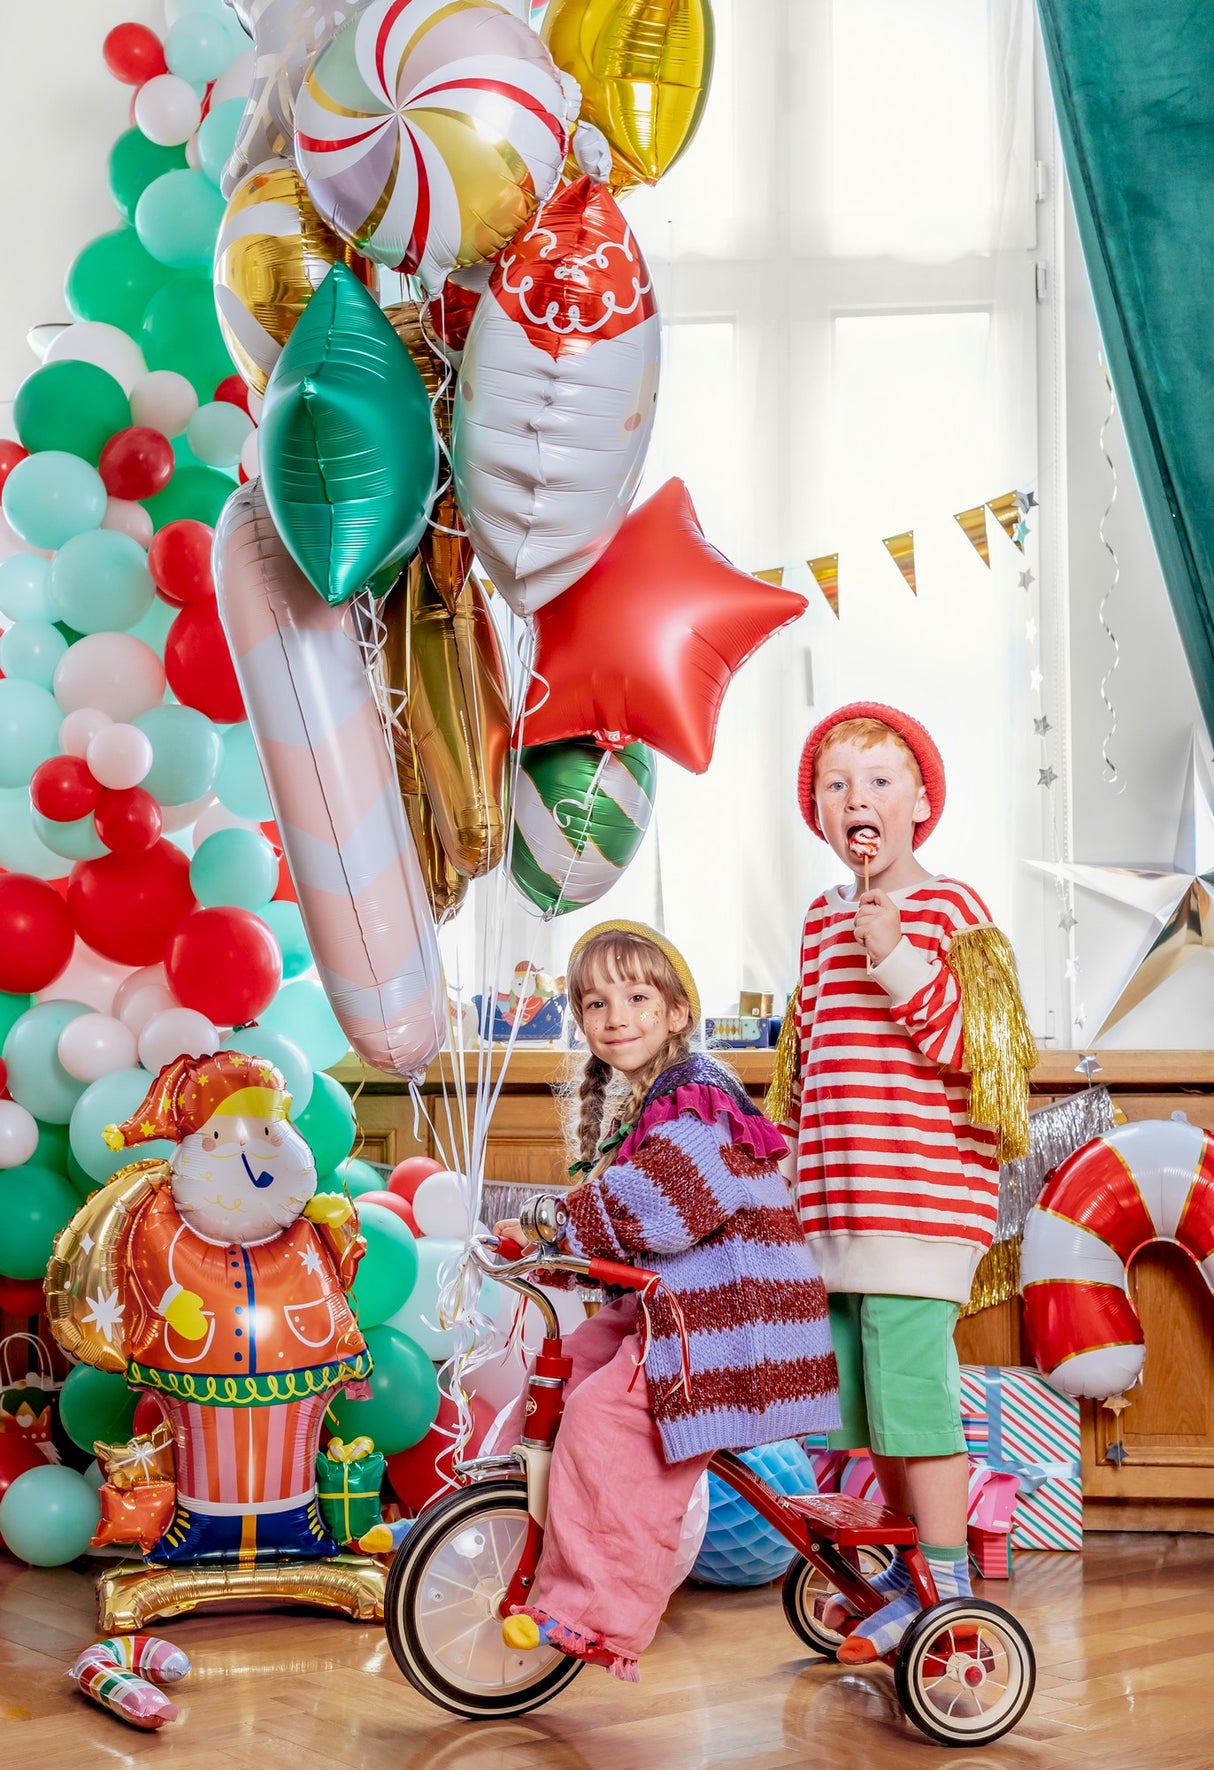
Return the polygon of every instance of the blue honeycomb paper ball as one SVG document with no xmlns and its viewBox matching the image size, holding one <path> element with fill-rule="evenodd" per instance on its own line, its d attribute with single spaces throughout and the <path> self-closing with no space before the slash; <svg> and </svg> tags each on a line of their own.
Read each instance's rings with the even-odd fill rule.
<svg viewBox="0 0 1214 1770">
<path fill-rule="evenodd" d="M 709 1517 L 703 1544 L 690 1578 L 722 1587 L 751 1587 L 769 1583 L 783 1576 L 796 1555 L 791 1545 L 725 1482 L 709 1472 Z M 817 1485 L 812 1465 L 800 1442 L 782 1441 L 741 1453 L 741 1460 L 780 1495 L 816 1494 Z"/>
</svg>

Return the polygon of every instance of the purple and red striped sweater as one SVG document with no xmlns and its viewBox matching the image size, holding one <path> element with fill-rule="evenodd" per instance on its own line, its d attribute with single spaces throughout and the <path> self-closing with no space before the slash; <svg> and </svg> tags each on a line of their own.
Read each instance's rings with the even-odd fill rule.
<svg viewBox="0 0 1214 1770">
<path fill-rule="evenodd" d="M 668 1462 L 825 1431 L 838 1423 L 837 1374 L 828 1328 L 826 1294 L 777 1163 L 784 1153 L 784 1140 L 722 1066 L 703 1054 L 659 1076 L 611 1168 L 569 1190 L 565 1246 L 582 1256 L 619 1259 L 655 1270 L 682 1311 L 688 1337 L 689 1383 L 684 1388 L 678 1319 L 662 1289 L 651 1300 L 652 1336 L 645 1367 L 651 1404 Z"/>
</svg>

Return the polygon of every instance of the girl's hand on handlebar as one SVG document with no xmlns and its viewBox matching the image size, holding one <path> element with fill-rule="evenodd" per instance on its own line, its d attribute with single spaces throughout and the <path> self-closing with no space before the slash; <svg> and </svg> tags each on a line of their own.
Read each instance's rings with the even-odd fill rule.
<svg viewBox="0 0 1214 1770">
<path fill-rule="evenodd" d="M 508 1219 L 494 1223 L 493 1234 L 500 1240 L 508 1240 L 522 1249 L 537 1243 L 535 1235 L 525 1230 L 518 1220 Z"/>
</svg>

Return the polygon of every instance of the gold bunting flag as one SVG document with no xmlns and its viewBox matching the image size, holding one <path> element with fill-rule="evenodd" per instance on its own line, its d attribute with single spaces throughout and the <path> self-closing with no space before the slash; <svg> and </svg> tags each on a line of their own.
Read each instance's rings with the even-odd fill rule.
<svg viewBox="0 0 1214 1770">
<path fill-rule="evenodd" d="M 1004 532 L 1023 555 L 1024 549 L 1022 494 L 1012 490 L 990 501 L 985 505 L 996 518 Z"/>
<path fill-rule="evenodd" d="M 807 565 L 836 618 L 839 618 L 838 552 L 808 560 Z"/>
<path fill-rule="evenodd" d="M 752 575 L 756 578 L 777 587 L 783 587 L 784 571 L 783 566 L 754 572 Z"/>
<path fill-rule="evenodd" d="M 964 534 L 986 565 L 990 566 L 989 550 L 985 516 L 985 505 L 981 504 L 956 514 L 955 519 L 962 529 Z"/>
<path fill-rule="evenodd" d="M 883 544 L 891 558 L 898 567 L 913 593 L 917 594 L 914 549 L 914 531 L 912 530 L 883 540 Z"/>
</svg>

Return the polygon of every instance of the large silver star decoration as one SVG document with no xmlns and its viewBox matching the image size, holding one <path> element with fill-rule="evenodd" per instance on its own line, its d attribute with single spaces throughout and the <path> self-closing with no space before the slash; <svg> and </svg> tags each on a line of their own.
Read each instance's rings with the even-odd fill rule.
<svg viewBox="0 0 1214 1770">
<path fill-rule="evenodd" d="M 1098 1030 L 1097 1040 L 1151 995 L 1166 980 L 1204 951 L 1214 951 L 1214 784 L 1195 732 L 1192 738 L 1183 800 L 1172 859 L 1155 863 L 1107 862 L 1103 863 L 1031 862 L 1035 869 L 1146 913 L 1152 919 L 1126 978 Z"/>
</svg>

